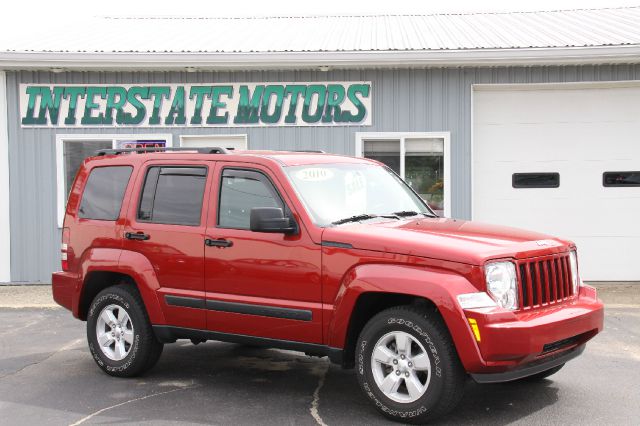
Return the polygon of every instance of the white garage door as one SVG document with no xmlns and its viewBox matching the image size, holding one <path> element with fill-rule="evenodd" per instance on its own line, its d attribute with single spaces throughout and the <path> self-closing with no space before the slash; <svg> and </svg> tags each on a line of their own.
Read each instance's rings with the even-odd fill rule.
<svg viewBox="0 0 640 426">
<path fill-rule="evenodd" d="M 539 231 L 570 239 L 577 244 L 582 280 L 625 281 L 640 281 L 640 85 L 556 86 L 551 85 L 512 88 L 484 87 L 474 89 L 473 178 L 473 220 L 502 224 Z M 604 177 L 612 186 L 604 186 Z"/>
</svg>

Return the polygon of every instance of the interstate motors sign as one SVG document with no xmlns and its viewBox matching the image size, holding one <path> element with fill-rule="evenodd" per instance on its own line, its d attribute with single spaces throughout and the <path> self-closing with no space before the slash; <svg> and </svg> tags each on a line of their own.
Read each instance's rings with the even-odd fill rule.
<svg viewBox="0 0 640 426">
<path fill-rule="evenodd" d="M 195 84 L 191 85 L 169 84 L 145 85 L 48 85 L 20 84 L 21 127 L 62 127 L 66 128 L 95 127 L 180 127 L 310 126 L 371 125 L 371 82 L 293 82 L 279 83 Z"/>
</svg>

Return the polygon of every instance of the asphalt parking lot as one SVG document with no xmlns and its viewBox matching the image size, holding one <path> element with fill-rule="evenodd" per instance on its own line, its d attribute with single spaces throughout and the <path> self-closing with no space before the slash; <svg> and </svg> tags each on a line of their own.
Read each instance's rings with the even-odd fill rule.
<svg viewBox="0 0 640 426">
<path fill-rule="evenodd" d="M 133 379 L 116 379 L 103 374 L 92 361 L 85 342 L 85 323 L 73 319 L 67 310 L 51 308 L 49 304 L 2 302 L 4 292 L 0 293 L 0 354 L 0 425 L 35 424 L 68 425 L 118 423 L 141 424 L 263 424 L 330 425 L 389 424 L 370 405 L 361 394 L 353 371 L 330 365 L 326 359 L 307 357 L 299 353 L 212 342 L 194 346 L 185 340 L 166 347 L 159 364 L 144 377 Z M 571 362 L 550 379 L 537 383 L 515 383 L 495 385 L 478 385 L 469 381 L 462 404 L 440 424 L 637 424 L 640 413 L 640 305 L 622 291 L 607 306 L 605 331 L 589 344 L 583 356 Z"/>
</svg>

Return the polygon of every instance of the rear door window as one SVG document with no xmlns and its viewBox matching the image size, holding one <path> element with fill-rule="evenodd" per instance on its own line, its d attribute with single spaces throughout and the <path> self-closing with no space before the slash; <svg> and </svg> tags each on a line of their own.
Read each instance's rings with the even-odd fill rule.
<svg viewBox="0 0 640 426">
<path fill-rule="evenodd" d="M 104 220 L 112 221 L 117 219 L 119 215 L 125 191 L 132 172 L 132 167 L 128 166 L 111 166 L 107 167 L 100 167 L 92 169 L 84 189 L 80 206 L 78 212 L 78 216 L 85 219 Z"/>
<path fill-rule="evenodd" d="M 140 200 L 137 216 L 138 221 L 145 222 L 196 226 L 200 224 L 203 200 L 207 174 L 207 167 L 155 166 L 148 169 Z"/>
</svg>

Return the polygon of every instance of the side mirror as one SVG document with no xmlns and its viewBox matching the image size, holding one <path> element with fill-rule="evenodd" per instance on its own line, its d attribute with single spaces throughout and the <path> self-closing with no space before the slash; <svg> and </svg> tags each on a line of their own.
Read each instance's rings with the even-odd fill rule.
<svg viewBox="0 0 640 426">
<path fill-rule="evenodd" d="M 258 207 L 256 208 L 252 208 L 250 214 L 250 229 L 255 232 L 274 233 L 295 234 L 297 231 L 297 225 L 290 219 L 285 217 L 282 208 L 266 207 Z"/>
</svg>

